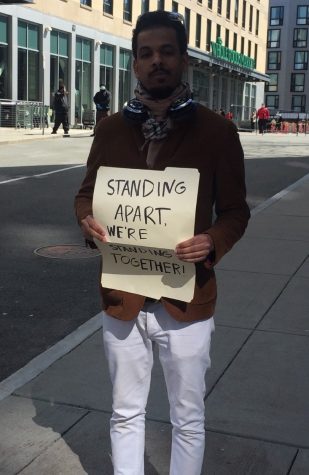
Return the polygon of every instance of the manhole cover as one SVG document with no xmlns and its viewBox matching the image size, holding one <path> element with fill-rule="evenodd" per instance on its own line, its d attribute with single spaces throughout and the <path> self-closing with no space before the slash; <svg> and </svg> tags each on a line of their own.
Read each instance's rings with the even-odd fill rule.
<svg viewBox="0 0 309 475">
<path fill-rule="evenodd" d="M 49 246 L 35 249 L 34 253 L 40 256 L 57 259 L 69 259 L 84 258 L 88 258 L 100 256 L 100 251 L 97 249 L 86 248 L 85 246 L 77 245 L 57 245 L 55 246 Z"/>
</svg>

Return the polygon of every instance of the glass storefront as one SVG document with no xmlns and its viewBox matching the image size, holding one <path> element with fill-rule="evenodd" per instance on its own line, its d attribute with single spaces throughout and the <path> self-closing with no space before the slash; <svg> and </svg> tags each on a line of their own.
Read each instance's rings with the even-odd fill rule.
<svg viewBox="0 0 309 475">
<path fill-rule="evenodd" d="M 246 83 L 245 85 L 245 89 L 244 106 L 244 113 L 243 118 L 244 120 L 248 120 L 250 118 L 251 114 L 250 97 L 250 93 L 251 87 L 249 83 Z"/>
<path fill-rule="evenodd" d="M 216 111 L 219 109 L 219 77 L 216 73 L 214 76 L 213 74 L 213 96 L 212 109 Z"/>
<path fill-rule="evenodd" d="M 193 96 L 194 100 L 206 106 L 209 106 L 209 73 L 204 72 L 197 70 L 193 70 Z"/>
<path fill-rule="evenodd" d="M 9 98 L 9 75 L 8 66 L 9 68 L 8 59 L 8 20 L 5 16 L 0 16 L 0 98 Z"/>
<path fill-rule="evenodd" d="M 119 93 L 118 106 L 119 110 L 122 110 L 124 103 L 130 99 L 131 93 L 131 52 L 120 48 L 119 69 Z"/>
<path fill-rule="evenodd" d="M 40 78 L 39 69 L 39 25 L 24 22 L 19 20 L 18 25 L 18 100 L 35 101 L 39 101 L 41 96 L 39 85 L 39 76 Z"/>
<path fill-rule="evenodd" d="M 67 89 L 69 82 L 69 35 L 65 33 L 59 31 L 53 30 L 50 36 L 50 104 L 52 104 L 53 98 L 54 93 L 58 90 L 60 83 L 64 85 Z"/>
<path fill-rule="evenodd" d="M 110 93 L 113 98 L 113 83 L 114 83 L 113 79 L 114 57 L 114 47 L 106 44 L 100 45 L 100 84 L 104 84 Z M 112 106 L 112 101 L 111 104 Z"/>
<path fill-rule="evenodd" d="M 229 109 L 228 98 L 228 80 L 226 77 L 222 76 L 221 81 L 221 107 L 226 113 Z"/>
<path fill-rule="evenodd" d="M 76 53 L 75 76 L 75 120 L 80 123 L 82 119 L 83 112 L 89 110 L 93 110 L 92 97 L 92 86 L 91 82 L 92 68 L 91 57 L 92 59 L 92 41 L 88 39 L 77 37 L 76 42 Z"/>
</svg>

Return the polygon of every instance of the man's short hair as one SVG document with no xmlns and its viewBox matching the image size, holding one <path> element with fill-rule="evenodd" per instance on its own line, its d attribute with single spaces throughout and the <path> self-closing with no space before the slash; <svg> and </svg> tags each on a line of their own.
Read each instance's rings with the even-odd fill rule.
<svg viewBox="0 0 309 475">
<path fill-rule="evenodd" d="M 181 14 L 174 12 L 169 12 L 160 10 L 160 11 L 147 12 L 139 16 L 137 20 L 135 29 L 133 30 L 132 43 L 132 47 L 133 55 L 136 60 L 137 56 L 137 38 L 139 33 L 145 30 L 150 29 L 156 27 L 165 27 L 174 29 L 176 32 L 180 53 L 184 54 L 187 50 L 188 43 L 186 30 L 184 24 L 184 20 Z"/>
</svg>

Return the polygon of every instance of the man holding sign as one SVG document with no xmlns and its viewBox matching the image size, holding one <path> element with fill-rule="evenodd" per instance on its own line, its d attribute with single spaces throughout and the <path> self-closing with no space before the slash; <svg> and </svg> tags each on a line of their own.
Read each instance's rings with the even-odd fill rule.
<svg viewBox="0 0 309 475">
<path fill-rule="evenodd" d="M 156 299 L 147 297 L 148 291 L 141 293 L 104 286 L 104 261 L 101 293 L 104 307 L 103 322 L 104 345 L 113 386 L 113 414 L 111 420 L 112 457 L 115 475 L 144 475 L 144 449 L 145 409 L 148 396 L 153 359 L 152 342 L 157 343 L 165 378 L 170 406 L 170 415 L 173 428 L 170 475 L 200 475 L 203 461 L 205 438 L 204 421 L 205 374 L 210 365 L 209 353 L 216 298 L 216 283 L 213 267 L 243 235 L 249 218 L 249 212 L 245 197 L 243 154 L 234 123 L 192 101 L 190 87 L 182 82 L 182 74 L 188 66 L 187 38 L 181 14 L 158 11 L 146 13 L 138 18 L 132 40 L 135 74 L 138 81 L 134 99 L 128 102 L 122 111 L 107 118 L 99 124 L 87 163 L 87 173 L 75 202 L 77 216 L 86 239 L 95 239 L 100 247 L 113 246 L 115 270 L 121 260 L 122 252 L 146 252 L 141 245 L 128 247 L 128 229 L 133 221 L 141 216 L 151 225 L 151 218 L 161 225 L 157 231 L 165 236 L 166 205 L 153 205 L 153 209 L 161 207 L 160 215 L 142 205 L 142 195 L 134 197 L 134 204 L 118 205 L 113 217 L 115 224 L 104 227 L 96 210 L 102 193 L 129 194 L 130 198 L 149 183 L 137 177 L 134 182 L 129 178 L 142 169 L 144 178 L 154 184 L 162 197 L 163 184 L 159 189 L 152 173 L 175 168 L 175 182 L 166 180 L 166 189 L 184 186 L 195 169 L 199 174 L 196 204 L 192 201 L 192 210 L 195 214 L 192 236 L 178 242 L 173 251 L 179 264 L 194 266 L 193 298 L 189 301 L 164 295 Z M 102 171 L 107 185 L 94 191 L 96 178 L 101 179 Z M 139 239 L 157 232 L 147 228 L 144 233 L 140 232 Z M 162 264 L 162 273 L 179 268 Z M 171 254 L 168 247 L 162 253 L 165 263 Z M 119 179 L 119 171 L 126 169 L 126 178 Z M 183 169 L 183 184 L 179 179 L 179 169 Z M 152 287 L 150 274 L 143 277 Z M 133 261 L 140 266 L 142 257 Z M 147 251 L 148 255 L 156 251 L 150 247 Z M 213 205 L 217 215 L 213 221 Z M 126 238 L 122 240 L 123 232 L 127 232 Z M 109 167 L 115 167 L 115 174 Z"/>
</svg>

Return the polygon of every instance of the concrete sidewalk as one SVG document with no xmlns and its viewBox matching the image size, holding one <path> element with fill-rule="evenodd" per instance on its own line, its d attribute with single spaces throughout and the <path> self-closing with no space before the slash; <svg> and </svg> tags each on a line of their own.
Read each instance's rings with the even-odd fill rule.
<svg viewBox="0 0 309 475">
<path fill-rule="evenodd" d="M 30 129 L 18 128 L 20 129 L 10 128 L 6 128 L 0 127 L 0 144 L 18 143 L 23 141 L 34 140 L 43 140 L 50 139 L 63 138 L 63 130 L 61 126 L 55 135 L 51 135 L 52 129 L 51 127 L 43 129 L 36 128 Z M 90 136 L 93 131 L 89 129 L 77 129 L 71 128 L 68 134 L 72 137 L 77 137 Z"/>
<path fill-rule="evenodd" d="M 219 298 L 216 315 L 216 329 L 212 349 L 212 368 L 207 377 L 206 415 L 207 419 L 207 447 L 203 475 L 309 475 L 309 469 L 309 318 L 309 173 L 298 182 L 254 210 L 246 235 L 220 263 L 217 268 Z M 7 475 L 81 475 L 112 475 L 109 438 L 109 420 L 111 412 L 111 389 L 101 341 L 100 316 L 96 316 L 87 328 L 79 329 L 72 338 L 51 349 L 25 370 L 29 383 L 23 378 L 22 369 L 18 377 L 0 383 L 0 394 L 9 393 L 0 403 L 0 475 Z M 168 475 L 171 430 L 166 393 L 161 369 L 156 357 L 147 413 L 146 475 Z"/>
</svg>

